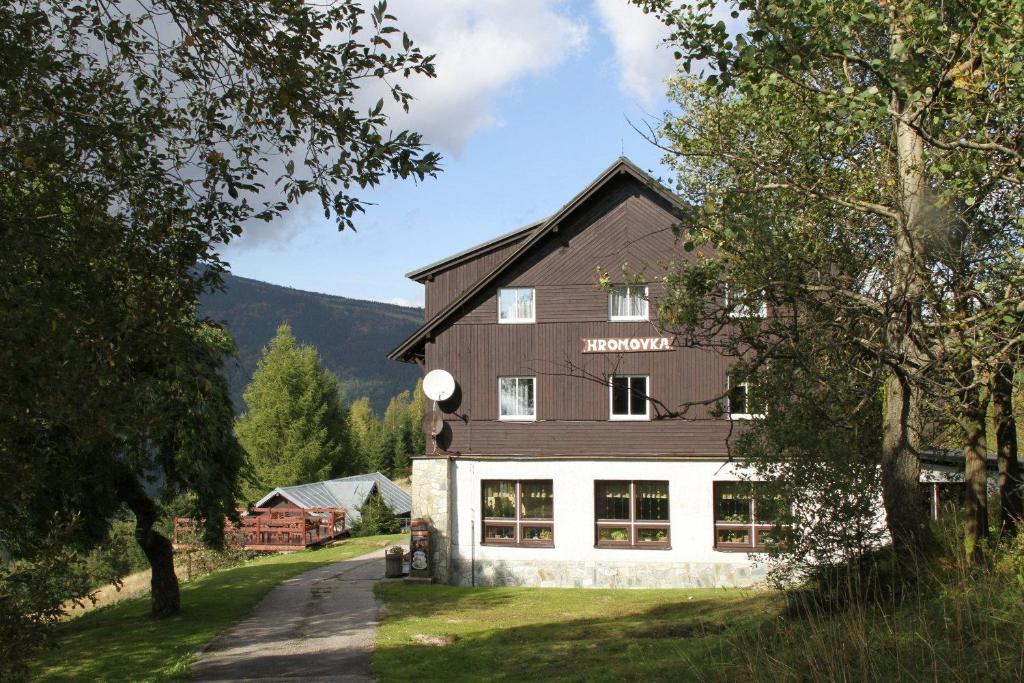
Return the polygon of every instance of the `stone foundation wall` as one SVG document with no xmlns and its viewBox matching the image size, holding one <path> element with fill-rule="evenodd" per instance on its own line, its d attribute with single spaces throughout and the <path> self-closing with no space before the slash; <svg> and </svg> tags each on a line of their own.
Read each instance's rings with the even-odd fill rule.
<svg viewBox="0 0 1024 683">
<path fill-rule="evenodd" d="M 765 571 L 762 567 L 721 563 L 604 562 L 600 561 L 481 560 L 475 560 L 475 586 L 519 586 L 597 588 L 693 588 L 742 587 L 754 585 L 764 579 Z M 473 580 L 470 560 L 456 557 L 453 561 L 450 583 L 470 586 Z"/>
<path fill-rule="evenodd" d="M 432 577 L 439 582 L 448 582 L 450 549 L 451 484 L 449 464 L 447 458 L 421 458 L 413 460 L 411 480 L 412 518 L 424 518 L 432 524 L 431 548 Z"/>
</svg>

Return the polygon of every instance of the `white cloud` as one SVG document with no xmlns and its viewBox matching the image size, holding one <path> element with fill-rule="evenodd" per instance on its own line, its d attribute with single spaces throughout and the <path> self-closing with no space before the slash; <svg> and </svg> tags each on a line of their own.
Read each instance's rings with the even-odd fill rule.
<svg viewBox="0 0 1024 683">
<path fill-rule="evenodd" d="M 422 132 L 425 141 L 457 156 L 475 133 L 501 125 L 496 109 L 496 101 L 527 77 L 549 71 L 583 48 L 589 38 L 586 20 L 570 18 L 563 3 L 551 0 L 448 0 L 442 3 L 418 0 L 390 0 L 388 10 L 398 18 L 398 24 L 425 53 L 436 54 L 437 78 L 420 79 L 407 85 L 414 98 L 408 115 L 395 117 L 394 125 Z"/>
<path fill-rule="evenodd" d="M 422 307 L 424 302 L 401 297 L 394 297 L 384 302 L 387 303 L 407 307 Z"/>
<path fill-rule="evenodd" d="M 596 8 L 604 31 L 612 41 L 619 73 L 619 87 L 627 95 L 635 99 L 640 106 L 651 109 L 666 90 L 665 81 L 674 73 L 675 63 L 672 50 L 661 42 L 668 36 L 668 29 L 654 15 L 646 14 L 638 7 L 624 0 L 595 0 Z"/>
</svg>

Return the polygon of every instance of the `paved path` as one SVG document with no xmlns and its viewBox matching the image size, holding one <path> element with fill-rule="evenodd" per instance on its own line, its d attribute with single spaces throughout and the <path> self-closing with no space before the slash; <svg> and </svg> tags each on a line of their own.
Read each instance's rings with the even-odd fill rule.
<svg viewBox="0 0 1024 683">
<path fill-rule="evenodd" d="M 249 615 L 216 638 L 198 656 L 192 667 L 194 681 L 290 680 L 356 682 L 373 681 L 370 658 L 379 621 L 379 605 L 373 593 L 373 584 L 384 577 L 383 548 L 366 555 L 330 564 L 288 579 L 270 592 Z"/>
</svg>

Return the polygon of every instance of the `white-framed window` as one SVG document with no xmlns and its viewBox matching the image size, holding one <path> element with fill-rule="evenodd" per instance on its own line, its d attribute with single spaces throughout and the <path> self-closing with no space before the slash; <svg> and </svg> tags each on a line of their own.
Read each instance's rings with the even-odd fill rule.
<svg viewBox="0 0 1024 683">
<path fill-rule="evenodd" d="M 739 420 L 759 419 L 764 417 L 764 407 L 756 395 L 755 387 L 748 381 L 736 381 L 728 376 L 728 415 L 730 419 Z"/>
<path fill-rule="evenodd" d="M 729 312 L 729 316 L 735 318 L 764 318 L 767 314 L 767 307 L 765 301 L 761 298 L 749 297 L 745 289 L 734 286 L 726 286 L 726 303 Z"/>
<path fill-rule="evenodd" d="M 649 376 L 612 376 L 609 382 L 610 420 L 649 420 Z"/>
<path fill-rule="evenodd" d="M 499 420 L 531 421 L 536 419 L 536 377 L 498 377 Z"/>
<path fill-rule="evenodd" d="M 531 287 L 517 287 L 515 288 L 500 288 L 498 292 L 498 322 L 506 324 L 535 323 L 535 290 Z"/>
<path fill-rule="evenodd" d="M 648 285 L 642 284 L 638 285 L 614 285 L 609 297 L 609 320 L 614 321 L 631 321 L 648 320 Z"/>
</svg>

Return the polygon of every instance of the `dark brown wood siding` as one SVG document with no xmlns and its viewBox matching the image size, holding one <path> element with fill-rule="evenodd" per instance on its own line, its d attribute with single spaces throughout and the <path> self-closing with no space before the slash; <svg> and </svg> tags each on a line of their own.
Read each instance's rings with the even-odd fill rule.
<svg viewBox="0 0 1024 683">
<path fill-rule="evenodd" d="M 687 257 L 671 230 L 676 221 L 664 199 L 631 178 L 613 182 L 563 223 L 559 229 L 472 301 L 426 345 L 426 369 L 443 368 L 452 373 L 461 388 L 461 403 L 447 418 L 450 435 L 448 450 L 467 454 L 724 456 L 731 423 L 713 416 L 708 406 L 690 406 L 684 418 L 655 416 L 678 411 L 683 404 L 715 399 L 725 393 L 728 360 L 711 352 L 677 348 L 670 351 L 587 354 L 582 352 L 583 338 L 655 337 L 661 334 L 655 323 L 657 300 L 663 291 L 661 280 L 670 261 Z M 599 268 L 624 281 L 623 269 L 650 282 L 650 322 L 609 322 L 609 295 L 597 286 Z M 608 376 L 613 374 L 649 375 L 652 421 L 610 421 Z M 518 423 L 498 420 L 498 378 L 504 376 L 536 376 L 536 422 Z M 496 289 L 503 286 L 531 286 L 536 288 L 536 324 L 497 324 Z"/>
<path fill-rule="evenodd" d="M 482 254 L 474 259 L 463 262 L 434 275 L 432 280 L 425 282 L 425 319 L 429 319 L 456 298 L 466 289 L 478 281 L 505 260 L 520 245 L 521 239 L 516 242 L 499 247 Z"/>
</svg>

